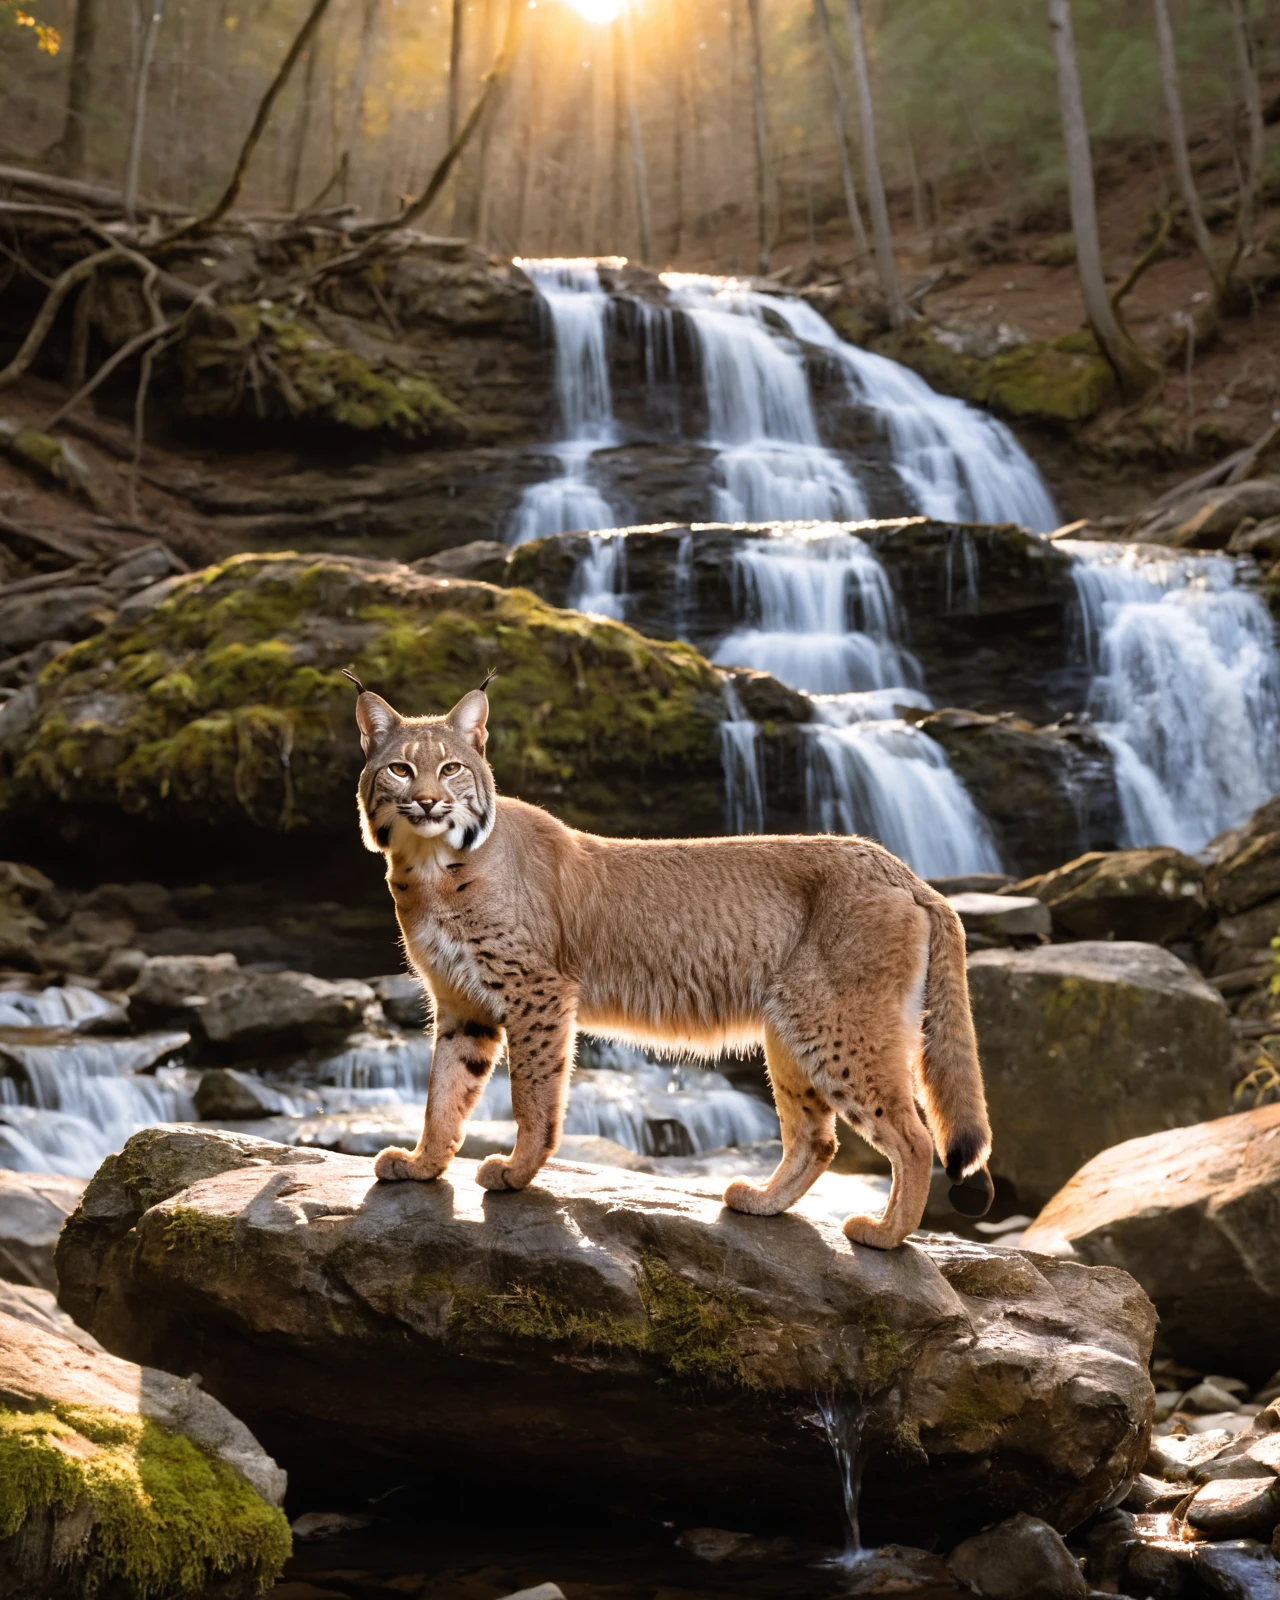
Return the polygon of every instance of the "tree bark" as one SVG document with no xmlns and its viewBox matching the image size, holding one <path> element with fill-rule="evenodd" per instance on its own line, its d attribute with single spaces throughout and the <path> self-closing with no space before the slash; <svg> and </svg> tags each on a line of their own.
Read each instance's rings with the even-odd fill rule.
<svg viewBox="0 0 1280 1600">
<path fill-rule="evenodd" d="M 73 40 L 63 131 L 55 147 L 58 162 L 67 177 L 80 177 L 85 170 L 86 160 L 88 115 L 92 98 L 92 79 L 98 29 L 101 12 L 100 0 L 76 0 Z"/>
<path fill-rule="evenodd" d="M 452 0 L 449 69 L 447 121 L 447 141 L 451 144 L 456 137 L 461 119 L 462 66 L 464 30 L 465 0 Z"/>
<path fill-rule="evenodd" d="M 892 326 L 900 326 L 909 319 L 910 313 L 903 295 L 894 256 L 892 236 L 878 152 L 861 5 L 861 0 L 847 0 L 855 77 L 859 94 L 865 178 L 874 242 L 878 276 Z"/>
<path fill-rule="evenodd" d="M 312 107 L 317 54 L 317 46 L 314 40 L 307 52 L 303 78 L 302 94 L 295 125 L 286 180 L 286 210 L 296 212 L 298 204 L 298 195 L 306 152 Z"/>
<path fill-rule="evenodd" d="M 1205 219 L 1189 158 L 1173 33 L 1166 0 L 1153 0 L 1159 61 L 1168 123 L 1171 152 L 1180 195 L 1187 210 L 1194 241 L 1210 279 L 1216 300 L 1221 300 L 1224 284 Z"/>
<path fill-rule="evenodd" d="M 770 264 L 769 220 L 768 215 L 769 143 L 766 111 L 760 13 L 760 0 L 747 0 L 751 39 L 755 156 L 755 179 L 757 214 L 758 270 L 762 275 L 768 272 Z"/>
<path fill-rule="evenodd" d="M 1232 21 L 1237 67 L 1246 116 L 1249 146 L 1248 168 L 1241 185 L 1237 215 L 1237 258 L 1249 254 L 1253 249 L 1255 224 L 1262 184 L 1265 155 L 1265 129 L 1246 0 L 1231 0 Z"/>
<path fill-rule="evenodd" d="M 1099 346 L 1115 372 L 1123 393 L 1130 396 L 1147 391 L 1158 373 L 1121 326 L 1107 291 L 1099 235 L 1089 139 L 1074 44 L 1070 0 L 1048 0 L 1049 29 L 1057 72 L 1060 109 L 1068 173 L 1069 194 L 1078 268 L 1086 316 Z"/>
<path fill-rule="evenodd" d="M 857 198 L 856 189 L 848 146 L 846 100 L 840 65 L 832 36 L 826 0 L 814 0 L 814 12 L 828 66 L 832 90 L 833 127 L 847 213 L 857 251 L 863 255 L 869 254 L 870 246 Z"/>
<path fill-rule="evenodd" d="M 346 199 L 346 188 L 363 135 L 366 96 L 368 79 L 376 37 L 380 0 L 365 0 L 357 62 L 353 82 L 352 102 L 345 154 L 347 163 L 344 170 L 342 198 Z"/>
<path fill-rule="evenodd" d="M 164 0 L 152 0 L 142 42 L 134 92 L 132 121 L 123 193 L 123 204 L 127 215 L 132 219 L 136 207 L 150 73 L 164 9 Z"/>
<path fill-rule="evenodd" d="M 629 12 L 624 10 L 619 19 L 622 32 L 626 98 L 636 204 L 640 259 L 644 264 L 653 260 L 651 218 L 647 174 L 635 81 L 633 39 Z"/>
</svg>

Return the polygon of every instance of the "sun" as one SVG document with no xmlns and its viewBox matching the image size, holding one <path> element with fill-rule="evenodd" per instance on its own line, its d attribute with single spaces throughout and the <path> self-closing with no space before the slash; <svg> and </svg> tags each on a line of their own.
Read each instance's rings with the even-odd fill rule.
<svg viewBox="0 0 1280 1600">
<path fill-rule="evenodd" d="M 568 0 L 586 21 L 596 24 L 606 24 L 614 21 L 624 8 L 625 0 Z"/>
</svg>

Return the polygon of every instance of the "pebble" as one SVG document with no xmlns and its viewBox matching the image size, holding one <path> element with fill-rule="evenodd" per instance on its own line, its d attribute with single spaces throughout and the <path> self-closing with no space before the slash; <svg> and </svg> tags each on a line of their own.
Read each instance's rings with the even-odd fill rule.
<svg viewBox="0 0 1280 1600">
<path fill-rule="evenodd" d="M 1186 1421 L 1191 1434 L 1213 1434 L 1222 1431 L 1232 1434 L 1247 1431 L 1254 1419 L 1248 1414 L 1233 1411 L 1214 1413 L 1197 1417 L 1189 1417 Z"/>
<path fill-rule="evenodd" d="M 1180 1409 L 1198 1414 L 1233 1412 L 1237 1409 L 1240 1397 L 1230 1389 L 1221 1387 L 1213 1381 L 1207 1379 L 1188 1390 L 1183 1397 Z"/>
<path fill-rule="evenodd" d="M 678 1548 L 700 1560 L 713 1563 L 729 1559 L 737 1560 L 787 1557 L 795 1552 L 794 1541 L 786 1537 L 770 1539 L 739 1532 L 715 1528 L 697 1528 L 684 1531 L 675 1541 Z"/>
<path fill-rule="evenodd" d="M 1086 1600 L 1090 1586 L 1056 1530 L 1038 1518 L 1021 1513 L 961 1543 L 951 1553 L 948 1563 L 956 1579 L 988 1600 L 1023 1600 L 1032 1595 L 1038 1600 Z"/>
<path fill-rule="evenodd" d="M 1196 1493 L 1186 1513 L 1186 1520 L 1211 1538 L 1240 1539 L 1269 1535 L 1280 1521 L 1280 1499 L 1275 1478 L 1269 1474 L 1263 1477 L 1220 1478 L 1205 1485 Z"/>
<path fill-rule="evenodd" d="M 545 1582 L 539 1585 L 520 1590 L 503 1597 L 502 1600 L 566 1600 L 563 1590 L 555 1582 Z"/>
<path fill-rule="evenodd" d="M 1193 1468 L 1214 1458 L 1231 1442 L 1231 1435 L 1224 1431 L 1217 1434 L 1197 1433 L 1180 1438 L 1171 1436 L 1152 1440 L 1147 1461 L 1147 1470 L 1161 1477 L 1173 1479 L 1187 1479 Z"/>
<path fill-rule="evenodd" d="M 1206 1589 L 1223 1600 L 1280 1600 L 1280 1560 L 1257 1540 L 1238 1540 L 1223 1543 L 1202 1545 L 1195 1553 L 1195 1572 Z"/>
<path fill-rule="evenodd" d="M 373 1521 L 370 1517 L 332 1512 L 308 1512 L 295 1519 L 290 1526 L 295 1538 L 303 1541 L 335 1538 L 346 1533 L 357 1532 L 370 1526 Z"/>
<path fill-rule="evenodd" d="M 1280 1475 L 1280 1431 L 1262 1435 L 1256 1442 L 1249 1445 L 1247 1456 L 1254 1461 Z"/>
<path fill-rule="evenodd" d="M 1185 1483 L 1171 1482 L 1143 1473 L 1135 1479 L 1122 1505 L 1124 1510 L 1137 1513 L 1172 1510 L 1188 1493 Z"/>
</svg>

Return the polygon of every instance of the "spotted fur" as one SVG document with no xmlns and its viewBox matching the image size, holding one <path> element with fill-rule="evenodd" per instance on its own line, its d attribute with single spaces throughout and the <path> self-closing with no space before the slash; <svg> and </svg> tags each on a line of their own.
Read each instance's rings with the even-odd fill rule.
<svg viewBox="0 0 1280 1600">
<path fill-rule="evenodd" d="M 523 1189 L 559 1142 L 577 1028 L 685 1055 L 763 1043 L 782 1130 L 783 1157 L 767 1183 L 732 1182 L 724 1201 L 738 1211 L 772 1215 L 794 1204 L 834 1158 L 837 1115 L 890 1159 L 894 1177 L 883 1217 L 851 1216 L 843 1226 L 851 1241 L 891 1249 L 918 1227 L 927 1201 L 935 1144 L 954 1183 L 984 1171 L 991 1140 L 966 985 L 964 933 L 948 902 L 881 846 L 859 837 L 758 837 L 663 841 L 609 840 L 570 829 L 541 809 L 499 797 L 484 754 L 489 704 L 474 690 L 444 717 L 403 718 L 378 696 L 362 691 L 356 709 L 367 761 L 358 788 L 365 845 L 382 853 L 406 948 L 434 1003 L 435 1051 L 423 1133 L 415 1150 L 384 1149 L 374 1167 L 380 1179 L 435 1179 L 448 1167 L 495 1063 L 507 1052 L 517 1136 L 513 1152 L 481 1162 L 477 1179 L 489 1189 Z"/>
</svg>

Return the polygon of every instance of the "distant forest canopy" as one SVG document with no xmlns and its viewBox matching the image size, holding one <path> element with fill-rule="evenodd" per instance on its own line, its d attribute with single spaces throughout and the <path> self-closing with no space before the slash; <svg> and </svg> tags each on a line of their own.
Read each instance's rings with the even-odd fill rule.
<svg viewBox="0 0 1280 1600">
<path fill-rule="evenodd" d="M 760 146 L 766 151 L 764 196 L 770 245 L 807 240 L 826 253 L 847 254 L 851 241 L 838 151 L 832 59 L 837 63 L 850 163 L 862 194 L 859 99 L 846 0 L 639 0 L 612 17 L 617 0 L 578 0 L 598 22 L 561 0 L 331 0 L 279 100 L 248 174 L 242 206 L 267 212 L 349 202 L 364 216 L 391 216 L 422 187 L 475 100 L 506 36 L 508 2 L 528 7 L 512 68 L 439 200 L 419 225 L 513 254 L 622 254 L 655 262 L 755 268 Z M 141 64 L 150 55 L 138 193 L 196 209 L 221 192 L 256 108 L 315 0 L 6 0 L 0 0 L 0 159 L 123 187 Z M 940 228 L 963 207 L 998 202 L 1015 223 L 1068 228 L 1066 171 L 1045 0 L 861 0 L 880 156 L 893 212 L 921 229 Z M 1114 140 L 1143 148 L 1174 191 L 1151 0 L 1073 0 L 1076 46 L 1095 158 Z M 1193 127 L 1207 123 L 1248 161 L 1248 131 L 1232 30 L 1232 0 L 1169 0 L 1185 107 Z M 1275 0 L 1253 0 L 1249 10 L 1263 86 L 1280 71 L 1280 27 Z M 67 138 L 68 91 L 78 102 L 82 139 Z"/>
</svg>

